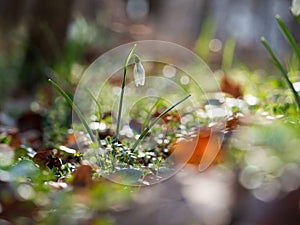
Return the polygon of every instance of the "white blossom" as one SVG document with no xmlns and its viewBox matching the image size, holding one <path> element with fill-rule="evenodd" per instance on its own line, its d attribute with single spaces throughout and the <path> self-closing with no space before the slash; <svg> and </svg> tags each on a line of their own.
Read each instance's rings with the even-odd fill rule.
<svg viewBox="0 0 300 225">
<path fill-rule="evenodd" d="M 133 74 L 134 74 L 134 79 L 136 86 L 140 86 L 139 85 L 143 86 L 145 83 L 145 71 L 140 59 L 138 56 L 135 56 L 135 62 Z"/>
<path fill-rule="evenodd" d="M 293 0 L 292 2 L 291 11 L 295 16 L 299 16 L 300 14 L 300 0 Z"/>
</svg>

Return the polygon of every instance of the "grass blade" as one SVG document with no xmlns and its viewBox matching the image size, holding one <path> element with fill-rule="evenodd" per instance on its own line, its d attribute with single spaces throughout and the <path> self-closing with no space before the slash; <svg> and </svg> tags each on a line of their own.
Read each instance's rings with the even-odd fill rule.
<svg viewBox="0 0 300 225">
<path fill-rule="evenodd" d="M 292 35 L 289 31 L 287 27 L 284 23 L 280 17 L 280 16 L 277 15 L 276 18 L 278 24 L 283 34 L 289 43 L 298 59 L 300 62 L 300 50 L 295 40 Z"/>
<path fill-rule="evenodd" d="M 64 97 L 67 102 L 73 109 L 77 115 L 87 131 L 91 139 L 94 143 L 97 143 L 97 141 L 92 131 L 88 125 L 86 120 L 85 119 L 83 115 L 79 109 L 73 102 L 71 98 L 69 97 L 67 93 L 63 91 L 63 89 L 59 87 L 59 85 L 50 79 L 48 79 L 48 82 Z"/>
<path fill-rule="evenodd" d="M 153 105 L 148 112 L 146 118 L 143 123 L 142 125 L 142 129 L 143 131 L 147 123 L 148 124 L 150 122 L 151 118 L 151 114 L 153 111 L 159 104 L 162 99 L 163 98 L 159 98 Z"/>
<path fill-rule="evenodd" d="M 236 43 L 235 38 L 231 37 L 232 38 L 227 39 L 225 44 L 224 47 L 222 61 L 222 70 L 226 72 L 232 67 L 233 58 L 234 58 L 235 45 Z"/>
<path fill-rule="evenodd" d="M 99 102 L 98 101 L 91 92 L 90 90 L 86 89 L 87 93 L 88 93 L 95 103 L 97 107 L 98 111 L 97 112 L 97 118 L 99 121 L 100 123 L 102 116 L 102 111 L 101 107 L 102 108 Z"/>
<path fill-rule="evenodd" d="M 146 135 L 157 122 L 166 114 L 178 105 L 184 101 L 192 95 L 190 94 L 189 94 L 168 108 L 164 111 L 156 118 L 152 121 L 149 125 L 141 134 L 138 139 L 134 144 L 132 148 L 132 151 L 134 151 L 139 144 L 144 138 Z"/>
<path fill-rule="evenodd" d="M 267 41 L 263 36 L 261 39 L 261 41 L 262 43 L 271 56 L 272 59 L 275 66 L 279 69 L 287 83 L 290 89 L 291 89 L 295 99 L 297 105 L 299 110 L 300 110 L 300 100 L 299 96 L 294 87 L 288 76 L 288 74 L 286 70 L 280 62 L 276 55 L 275 54 Z"/>
<path fill-rule="evenodd" d="M 134 45 L 130 51 L 125 61 L 123 76 L 123 79 L 121 88 L 121 92 L 119 104 L 118 113 L 117 123 L 116 134 L 116 140 L 118 140 L 119 136 L 120 124 L 122 109 L 123 102 L 124 92 L 125 87 L 126 79 L 127 68 L 130 60 L 136 47 L 136 44 L 134 44 Z"/>
</svg>

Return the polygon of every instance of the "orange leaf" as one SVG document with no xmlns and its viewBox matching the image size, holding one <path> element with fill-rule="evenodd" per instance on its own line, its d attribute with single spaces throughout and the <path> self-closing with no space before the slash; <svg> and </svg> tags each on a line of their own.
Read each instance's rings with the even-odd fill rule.
<svg viewBox="0 0 300 225">
<path fill-rule="evenodd" d="M 240 85 L 234 82 L 230 79 L 229 80 L 228 76 L 224 75 L 221 80 L 221 88 L 222 92 L 228 93 L 229 94 L 236 98 L 240 97 L 242 96 L 242 92 L 241 87 Z"/>
<path fill-rule="evenodd" d="M 170 149 L 174 158 L 176 162 L 181 163 L 188 162 L 186 163 L 192 164 L 199 167 L 200 162 L 203 163 L 217 162 L 220 158 L 220 147 L 218 143 L 218 138 L 214 135 L 212 135 L 211 129 L 206 129 L 204 130 L 199 130 L 196 136 L 190 140 L 186 140 L 180 141 L 172 145 Z M 216 152 L 218 153 L 216 157 Z"/>
<path fill-rule="evenodd" d="M 92 167 L 88 165 L 80 165 L 73 174 L 73 178 L 71 182 L 72 185 L 78 187 L 86 187 L 91 185 L 92 183 Z"/>
</svg>

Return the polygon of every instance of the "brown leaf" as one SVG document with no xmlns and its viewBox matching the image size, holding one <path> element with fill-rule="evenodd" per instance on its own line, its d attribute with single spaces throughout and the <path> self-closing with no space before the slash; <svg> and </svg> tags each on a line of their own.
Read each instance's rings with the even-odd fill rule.
<svg viewBox="0 0 300 225">
<path fill-rule="evenodd" d="M 11 138 L 9 145 L 12 147 L 19 147 L 22 143 L 19 133 L 19 130 L 17 128 L 11 127 L 1 127 L 0 130 L 0 134 L 3 133 Z"/>
<path fill-rule="evenodd" d="M 88 165 L 80 165 L 72 175 L 73 178 L 71 182 L 72 185 L 78 187 L 86 187 L 91 185 L 92 183 L 92 167 Z"/>
<path fill-rule="evenodd" d="M 53 155 L 53 151 L 52 150 L 48 150 L 46 151 L 38 152 L 33 158 L 33 162 L 34 162 L 40 166 L 40 168 L 44 169 L 47 167 L 51 169 L 54 168 L 58 168 L 56 169 L 61 170 L 62 163 L 60 158 L 57 157 Z"/>
<path fill-rule="evenodd" d="M 22 132 L 30 130 L 36 130 L 42 132 L 42 116 L 38 113 L 29 111 L 22 114 L 17 121 L 17 125 L 20 131 L 21 132 Z"/>
<path fill-rule="evenodd" d="M 236 98 L 241 97 L 242 95 L 242 93 L 241 86 L 230 79 L 229 79 L 227 75 L 224 75 L 221 80 L 221 88 L 222 92 L 228 93 L 229 94 Z"/>
<path fill-rule="evenodd" d="M 208 158 L 210 158 L 214 157 L 214 152 L 215 152 L 221 149 L 220 148 L 216 137 L 212 136 L 211 129 L 207 128 L 208 129 L 203 129 L 198 131 L 197 135 L 190 140 L 183 140 L 178 142 L 171 145 L 170 150 L 170 151 L 176 162 L 181 163 L 186 163 L 184 162 L 198 166 L 200 163 L 204 155 L 204 153 L 207 154 Z M 220 157 L 220 150 L 217 156 L 213 161 L 215 162 L 219 161 Z"/>
</svg>

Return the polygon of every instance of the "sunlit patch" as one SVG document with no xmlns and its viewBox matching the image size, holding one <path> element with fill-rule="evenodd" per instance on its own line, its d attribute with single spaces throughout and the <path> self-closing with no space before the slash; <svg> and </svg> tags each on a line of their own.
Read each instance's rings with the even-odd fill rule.
<svg viewBox="0 0 300 225">
<path fill-rule="evenodd" d="M 285 166 L 282 172 L 282 176 L 280 178 L 283 191 L 289 192 L 292 191 L 296 190 L 300 185 L 300 169 L 298 165 L 296 164 L 290 163 Z"/>
<path fill-rule="evenodd" d="M 293 0 L 292 2 L 291 11 L 295 16 L 299 16 L 300 14 L 300 1 L 298 0 Z"/>
<path fill-rule="evenodd" d="M 294 88 L 298 93 L 300 90 L 300 82 L 296 82 L 294 83 L 293 84 Z"/>
<path fill-rule="evenodd" d="M 105 123 L 101 122 L 99 124 L 99 130 L 105 130 L 107 127 Z"/>
<path fill-rule="evenodd" d="M 4 167 L 7 166 L 11 165 L 13 163 L 14 157 L 15 156 L 14 151 L 11 150 L 9 146 L 4 145 L 0 144 L 0 166 Z"/>
<path fill-rule="evenodd" d="M 112 88 L 112 91 L 114 95 L 119 95 L 121 90 L 121 88 L 120 87 L 116 87 L 116 86 Z"/>
<path fill-rule="evenodd" d="M 33 101 L 30 105 L 30 109 L 35 112 L 39 111 L 41 108 L 39 103 L 35 101 Z"/>
<path fill-rule="evenodd" d="M 60 150 L 70 154 L 75 154 L 76 152 L 76 150 L 69 148 L 65 146 L 60 146 L 59 148 Z"/>
<path fill-rule="evenodd" d="M 182 76 L 180 79 L 181 84 L 186 85 L 188 85 L 190 81 L 189 77 L 187 76 Z"/>
<path fill-rule="evenodd" d="M 268 202 L 274 200 L 278 195 L 281 189 L 281 185 L 280 184 L 277 180 L 273 179 L 270 179 L 265 182 L 258 188 L 254 190 L 253 191 L 254 196 L 258 199 L 262 201 Z"/>
<path fill-rule="evenodd" d="M 98 122 L 91 122 L 89 125 L 89 127 L 93 130 L 98 130 L 100 127 L 100 123 Z"/>
<path fill-rule="evenodd" d="M 246 103 L 242 99 L 230 98 L 225 98 L 225 103 L 227 107 L 232 108 L 236 108 L 243 112 L 247 112 L 248 111 L 248 107 Z"/>
<path fill-rule="evenodd" d="M 162 71 L 164 76 L 168 78 L 171 78 L 175 76 L 176 74 L 176 68 L 172 66 L 168 65 L 166 65 L 164 66 Z"/>
<path fill-rule="evenodd" d="M 209 118 L 213 119 L 216 118 L 223 118 L 227 116 L 228 115 L 228 111 L 225 109 L 220 107 L 216 107 L 208 105 L 206 107 L 206 111 Z"/>
<path fill-rule="evenodd" d="M 6 182 L 10 181 L 10 176 L 9 172 L 8 172 L 4 170 L 1 170 L 0 168 L 0 180 L 2 181 L 6 181 Z"/>
<path fill-rule="evenodd" d="M 256 97 L 252 95 L 248 94 L 247 93 L 244 97 L 244 99 L 247 103 L 248 105 L 253 106 L 258 104 L 259 103 L 259 99 Z"/>
<path fill-rule="evenodd" d="M 254 189 L 259 187 L 262 185 L 264 176 L 262 172 L 258 167 L 253 166 L 249 166 L 245 168 L 244 168 L 241 173 L 239 177 L 239 180 L 240 182 L 245 188 L 250 189 Z"/>
<path fill-rule="evenodd" d="M 213 52 L 217 52 L 221 51 L 222 47 L 222 42 L 218 39 L 212 39 L 209 43 L 209 49 Z"/>
<path fill-rule="evenodd" d="M 231 192 L 231 187 L 233 180 L 234 176 L 232 172 L 225 168 L 220 168 L 216 166 L 211 168 L 207 171 L 205 173 L 192 175 L 182 174 L 178 174 L 178 179 L 183 185 L 183 193 L 186 200 L 193 211 L 203 222 L 203 224 L 210 225 L 222 225 L 229 224 L 231 220 L 231 213 L 230 208 L 232 204 L 233 200 L 233 196 Z"/>
<path fill-rule="evenodd" d="M 18 186 L 17 191 L 20 197 L 25 200 L 29 200 L 34 198 L 35 196 L 35 192 L 32 187 L 31 185 L 27 184 L 22 184 Z"/>
<path fill-rule="evenodd" d="M 266 115 L 266 119 L 269 120 L 275 120 L 276 118 L 276 117 L 268 115 L 267 117 Z"/>
<path fill-rule="evenodd" d="M 131 128 L 129 127 L 131 126 L 126 126 L 128 125 L 124 126 L 123 127 L 123 128 L 120 132 L 121 135 L 126 136 L 130 138 L 131 138 L 135 135 L 134 134 Z"/>
</svg>

